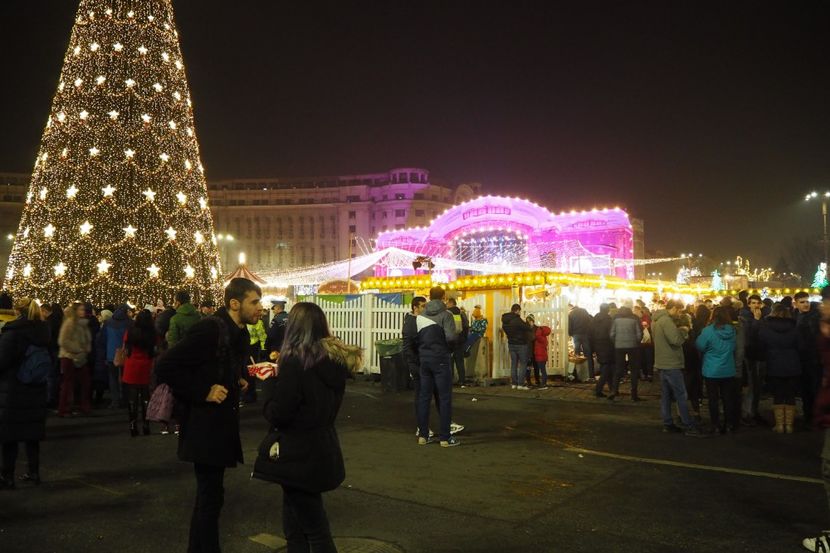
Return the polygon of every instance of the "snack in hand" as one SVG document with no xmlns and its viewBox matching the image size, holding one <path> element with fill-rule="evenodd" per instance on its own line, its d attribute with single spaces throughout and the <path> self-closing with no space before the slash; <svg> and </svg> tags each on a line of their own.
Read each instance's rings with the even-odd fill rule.
<svg viewBox="0 0 830 553">
<path fill-rule="evenodd" d="M 264 376 L 268 375 L 269 373 L 274 376 L 277 374 L 278 368 L 277 364 L 269 362 L 263 362 L 255 364 L 248 365 L 248 374 L 251 376 L 255 376 L 259 375 Z"/>
</svg>

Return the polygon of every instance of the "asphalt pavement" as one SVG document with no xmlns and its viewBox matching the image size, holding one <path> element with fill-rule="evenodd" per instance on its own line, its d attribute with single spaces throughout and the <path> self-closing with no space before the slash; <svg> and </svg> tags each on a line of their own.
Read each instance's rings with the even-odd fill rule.
<svg viewBox="0 0 830 553">
<path fill-rule="evenodd" d="M 799 552 L 801 539 L 830 526 L 826 495 L 820 479 L 820 431 L 778 435 L 763 427 L 744 428 L 738 434 L 701 439 L 661 433 L 658 402 L 653 396 L 641 404 L 565 397 L 556 391 L 512 391 L 503 387 L 456 389 L 453 420 L 465 424 L 460 447 L 417 446 L 411 393 L 384 393 L 379 384 L 362 381 L 350 383 L 337 424 L 348 471 L 344 485 L 324 498 L 338 548 L 344 551 L 437 552 Z M 194 487 L 191 465 L 175 460 L 175 435 L 129 436 L 124 412 L 101 410 L 88 417 L 48 420 L 48 440 L 42 444 L 42 486 L 0 492 L 0 553 L 185 552 Z M 265 553 L 281 546 L 281 492 L 278 486 L 250 479 L 250 465 L 266 426 L 255 404 L 242 408 L 242 433 L 247 464 L 226 472 L 226 497 L 221 522 L 223 550 L 229 553 Z M 17 473 L 25 471 L 25 453 L 21 452 Z"/>
</svg>

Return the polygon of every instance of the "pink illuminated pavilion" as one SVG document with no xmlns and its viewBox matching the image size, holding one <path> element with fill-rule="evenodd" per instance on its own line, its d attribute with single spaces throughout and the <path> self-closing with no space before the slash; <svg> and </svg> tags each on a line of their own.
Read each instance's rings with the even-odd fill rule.
<svg viewBox="0 0 830 553">
<path fill-rule="evenodd" d="M 449 209 L 434 219 L 428 226 L 389 231 L 379 234 L 376 243 L 377 252 L 392 247 L 429 257 L 456 260 L 464 270 L 455 273 L 470 272 L 480 267 L 482 272 L 546 269 L 561 272 L 611 275 L 624 278 L 634 278 L 634 233 L 628 213 L 618 207 L 554 213 L 536 203 L 515 197 L 481 196 Z M 375 268 L 376 276 L 392 276 L 412 274 L 414 268 L 380 263 Z"/>
</svg>

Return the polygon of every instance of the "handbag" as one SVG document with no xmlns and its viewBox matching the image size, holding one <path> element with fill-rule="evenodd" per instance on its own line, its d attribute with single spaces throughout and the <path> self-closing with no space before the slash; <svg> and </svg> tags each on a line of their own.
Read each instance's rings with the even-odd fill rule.
<svg viewBox="0 0 830 553">
<path fill-rule="evenodd" d="M 174 404 L 174 399 L 171 388 L 166 384 L 162 383 L 156 387 L 148 403 L 146 415 L 147 420 L 157 422 L 167 422 L 171 420 Z"/>
<path fill-rule="evenodd" d="M 127 356 L 126 345 L 127 333 L 125 332 L 121 347 L 117 348 L 114 353 L 113 364 L 116 367 L 123 367 Z"/>
</svg>

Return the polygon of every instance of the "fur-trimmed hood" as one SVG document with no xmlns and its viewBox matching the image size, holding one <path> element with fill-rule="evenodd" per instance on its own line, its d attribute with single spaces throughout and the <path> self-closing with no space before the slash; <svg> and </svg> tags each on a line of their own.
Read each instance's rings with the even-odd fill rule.
<svg viewBox="0 0 830 553">
<path fill-rule="evenodd" d="M 346 366 L 350 374 L 354 374 L 363 368 L 363 351 L 360 347 L 347 344 L 335 337 L 330 337 L 322 339 L 322 345 L 331 360 Z"/>
</svg>

